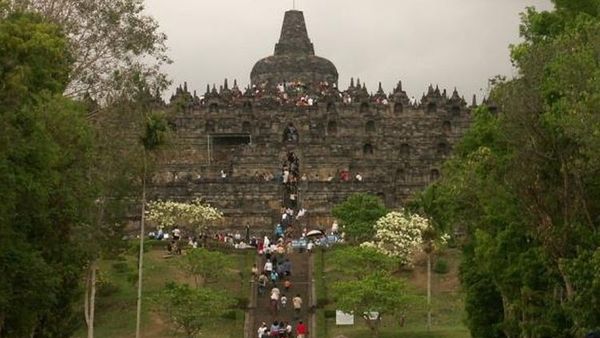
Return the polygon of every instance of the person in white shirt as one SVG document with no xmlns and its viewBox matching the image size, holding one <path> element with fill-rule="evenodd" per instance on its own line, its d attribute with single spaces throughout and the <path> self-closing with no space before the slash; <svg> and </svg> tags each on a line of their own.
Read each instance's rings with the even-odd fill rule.
<svg viewBox="0 0 600 338">
<path fill-rule="evenodd" d="M 280 291 L 277 287 L 273 287 L 271 291 L 271 299 L 279 301 L 281 292 Z"/>
<path fill-rule="evenodd" d="M 273 269 L 273 265 L 271 261 L 269 260 L 267 260 L 264 266 L 264 271 L 268 272 L 269 274 Z"/>
<path fill-rule="evenodd" d="M 284 170 L 283 175 L 283 183 L 286 184 L 288 183 L 289 179 L 289 170 L 285 169 L 287 170 Z"/>
<path fill-rule="evenodd" d="M 173 238 L 173 239 L 178 240 L 180 239 L 181 233 L 180 229 L 177 227 L 175 227 L 172 232 Z"/>
<path fill-rule="evenodd" d="M 261 326 L 259 328 L 257 332 L 258 334 L 258 338 L 262 338 L 265 333 L 266 332 L 268 328 L 265 322 L 263 322 Z"/>
<path fill-rule="evenodd" d="M 334 221 L 331 228 L 331 233 L 333 234 L 337 234 L 339 230 L 339 226 L 337 222 L 338 221 Z"/>
</svg>

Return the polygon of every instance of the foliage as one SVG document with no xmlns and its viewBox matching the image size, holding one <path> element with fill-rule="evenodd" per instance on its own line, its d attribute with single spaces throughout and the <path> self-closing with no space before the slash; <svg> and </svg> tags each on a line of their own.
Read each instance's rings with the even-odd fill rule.
<svg viewBox="0 0 600 338">
<path fill-rule="evenodd" d="M 222 212 L 215 208 L 204 203 L 198 198 L 188 203 L 169 201 L 154 201 L 148 203 L 148 220 L 166 227 L 172 227 L 179 224 L 183 224 L 194 225 L 198 228 L 210 221 L 215 221 L 222 218 Z"/>
<path fill-rule="evenodd" d="M 13 14 L 4 20 L 0 21 L 0 81 L 3 85 L 0 91 L 0 108 L 7 109 L 17 109 L 23 102 L 32 100 L 34 95 L 38 95 L 45 91 L 53 93 L 62 93 L 67 83 L 71 62 L 66 40 L 57 26 L 45 22 L 39 17 L 29 14 Z"/>
<path fill-rule="evenodd" d="M 394 265 L 396 263 L 394 259 L 381 253 L 376 249 L 371 247 L 355 246 L 345 246 L 331 251 L 328 258 L 341 273 L 352 276 L 358 279 L 366 272 L 389 271 Z M 362 267 L 359 269 L 356 267 Z"/>
<path fill-rule="evenodd" d="M 396 258 L 403 265 L 409 264 L 415 252 L 419 250 L 423 241 L 423 234 L 426 229 L 430 227 L 429 221 L 418 215 L 405 213 L 403 210 L 399 212 L 391 212 L 378 220 L 375 225 L 376 231 L 373 242 L 364 242 L 361 246 L 374 248 L 384 254 Z"/>
<path fill-rule="evenodd" d="M 217 290 L 202 288 L 192 288 L 185 284 L 169 283 L 155 298 L 156 309 L 166 317 L 171 322 L 174 330 L 182 332 L 189 338 L 197 337 L 204 328 L 216 318 L 221 317 L 225 315 L 229 307 L 233 306 L 234 299 L 221 291 Z"/>
<path fill-rule="evenodd" d="M 166 118 L 165 114 L 161 112 L 152 112 L 145 117 L 145 130 L 141 140 L 145 150 L 150 152 L 155 150 L 159 148 L 160 146 L 165 144 L 169 131 L 169 127 Z"/>
<path fill-rule="evenodd" d="M 373 336 L 376 337 L 378 333 L 380 320 L 382 316 L 394 316 L 400 314 L 409 304 L 409 298 L 406 294 L 406 287 L 403 281 L 395 278 L 384 272 L 376 272 L 367 274 L 359 280 L 341 281 L 337 282 L 332 285 L 332 291 L 336 304 L 337 308 L 347 313 L 352 313 L 360 315 L 371 330 Z M 378 312 L 376 319 L 371 319 L 368 314 L 372 312 Z"/>
<path fill-rule="evenodd" d="M 600 108 L 600 21 L 598 17 L 598 1 L 557 1 L 555 11 L 540 13 L 530 8 L 523 16 L 522 35 L 526 41 L 512 48 L 513 61 L 520 73 L 516 79 L 495 82 L 488 104 L 499 106 L 500 114 L 490 113 L 484 106 L 475 112 L 472 128 L 456 148 L 456 156 L 446 164 L 444 177 L 435 186 L 437 202 L 432 205 L 446 228 L 465 228 L 468 237 L 464 247 L 464 261 L 461 267 L 461 276 L 466 295 L 467 321 L 474 337 L 567 337 L 580 336 L 597 325 L 600 311 L 599 295 L 596 282 L 600 219 L 594 218 L 600 211 L 600 183 L 597 178 L 600 171 L 600 116 L 596 113 Z"/>
<path fill-rule="evenodd" d="M 374 227 L 376 221 L 387 213 L 387 210 L 380 199 L 378 197 L 366 194 L 354 194 L 345 201 L 340 204 L 335 206 L 332 211 L 333 216 L 340 220 L 342 229 L 347 239 L 356 242 L 360 242 L 370 240 L 373 236 L 375 232 Z"/>
<path fill-rule="evenodd" d="M 445 274 L 449 272 L 449 268 L 448 263 L 447 261 L 441 258 L 438 258 L 435 263 L 433 269 L 434 272 L 440 274 Z"/>
<path fill-rule="evenodd" d="M 29 14 L 5 15 L 0 23 L 0 170 L 0 193 L 2 197 L 0 208 L 0 301 L 0 332 L 3 337 L 61 337 L 72 333 L 76 319 L 72 305 L 79 299 L 80 279 L 86 256 L 83 244 L 75 240 L 75 236 L 89 220 L 87 211 L 93 203 L 94 188 L 87 176 L 92 150 L 90 129 L 85 119 L 85 111 L 80 104 L 64 98 L 60 94 L 65 87 L 70 61 L 65 38 L 57 27 Z"/>
<path fill-rule="evenodd" d="M 61 27 L 68 38 L 68 48 L 71 52 L 74 61 L 70 71 L 67 92 L 68 96 L 83 97 L 86 92 L 95 98 L 121 97 L 141 73 L 156 89 L 163 88 L 166 83 L 165 77 L 160 71 L 160 66 L 171 61 L 166 57 L 165 35 L 159 32 L 157 21 L 144 14 L 143 0 L 121 0 L 117 1 L 91 0 L 83 2 L 75 0 L 4 0 L 5 4 L 0 10 L 0 18 L 16 13 L 25 11 L 37 13 L 47 21 L 52 22 Z"/>
<path fill-rule="evenodd" d="M 214 283 L 218 281 L 220 277 L 228 274 L 228 269 L 232 264 L 230 258 L 225 254 L 216 251 L 212 251 L 202 248 L 196 248 L 188 251 L 178 262 L 178 264 L 188 275 L 193 276 L 196 287 L 199 287 L 210 283 Z"/>
</svg>

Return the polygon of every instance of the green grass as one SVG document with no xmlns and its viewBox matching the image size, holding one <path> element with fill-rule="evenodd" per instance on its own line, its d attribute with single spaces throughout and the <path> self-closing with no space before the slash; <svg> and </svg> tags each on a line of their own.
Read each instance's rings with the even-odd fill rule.
<svg viewBox="0 0 600 338">
<path fill-rule="evenodd" d="M 448 285 L 441 291 L 434 288 L 432 292 L 432 329 L 428 332 L 426 328 L 427 312 L 425 301 L 426 292 L 417 275 L 423 271 L 418 267 L 411 272 L 404 272 L 398 275 L 409 280 L 409 293 L 423 301 L 418 304 L 408 306 L 403 327 L 397 318 L 383 318 L 380 329 L 380 338 L 410 337 L 415 338 L 471 338 L 470 334 L 462 322 L 465 316 L 463 296 L 459 289 L 457 281 L 457 268 L 459 255 L 451 251 L 443 255 L 445 260 L 449 263 L 450 270 L 447 275 L 432 275 L 433 285 Z M 327 252 L 323 257 L 323 252 L 318 251 L 315 258 L 315 279 L 319 307 L 317 311 L 317 337 L 322 338 L 336 337 L 342 335 L 352 338 L 359 338 L 370 337 L 371 333 L 360 317 L 355 317 L 355 324 L 351 326 L 335 326 L 335 318 L 325 318 L 325 311 L 335 310 L 335 306 L 329 298 L 328 289 L 328 281 L 334 281 L 344 277 L 331 271 L 336 270 L 333 262 L 327 260 Z"/>
<path fill-rule="evenodd" d="M 132 252 L 126 255 L 123 260 L 109 260 L 101 262 L 99 280 L 99 290 L 97 300 L 95 334 L 95 338 L 128 338 L 135 335 L 137 287 L 137 259 Z M 168 281 L 186 282 L 193 286 L 193 281 L 185 276 L 175 264 L 179 257 L 165 258 L 164 242 L 155 243 L 149 242 L 149 250 L 144 257 L 143 311 L 142 316 L 142 330 L 144 338 L 156 338 L 170 336 L 176 336 L 170 330 L 159 314 L 153 311 L 151 299 Z M 249 295 L 249 281 L 250 268 L 254 262 L 255 255 L 254 251 L 229 251 L 235 262 L 234 270 L 218 284 L 218 288 L 224 289 L 234 298 L 247 299 Z M 209 338 L 238 338 L 243 336 L 244 316 L 244 310 L 236 309 L 236 319 L 219 318 L 212 320 L 210 325 L 202 333 L 202 337 Z M 82 338 L 86 337 L 86 330 L 82 319 L 82 327 L 73 337 Z M 126 264 L 125 268 L 122 263 Z"/>
</svg>

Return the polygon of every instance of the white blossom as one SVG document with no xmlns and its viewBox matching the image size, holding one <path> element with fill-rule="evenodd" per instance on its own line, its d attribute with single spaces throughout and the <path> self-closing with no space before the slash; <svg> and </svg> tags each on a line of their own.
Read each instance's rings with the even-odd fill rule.
<svg viewBox="0 0 600 338">
<path fill-rule="evenodd" d="M 180 224 L 184 224 L 199 227 L 209 222 L 221 219 L 223 216 L 222 212 L 215 208 L 203 203 L 198 197 L 192 201 L 188 203 L 169 201 L 153 201 L 148 203 L 146 212 L 148 220 L 164 227 L 170 228 Z"/>
<path fill-rule="evenodd" d="M 372 242 L 363 243 L 361 246 L 375 248 L 383 254 L 399 259 L 401 264 L 409 265 L 414 253 L 421 248 L 423 231 L 430 227 L 430 223 L 427 219 L 416 214 L 408 214 L 402 210 L 398 212 L 391 212 L 381 218 L 376 222 L 375 227 L 376 233 Z"/>
</svg>

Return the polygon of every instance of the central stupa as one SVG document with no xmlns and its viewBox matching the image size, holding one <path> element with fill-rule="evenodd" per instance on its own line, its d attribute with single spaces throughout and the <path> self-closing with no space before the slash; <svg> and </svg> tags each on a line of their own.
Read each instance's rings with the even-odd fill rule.
<svg viewBox="0 0 600 338">
<path fill-rule="evenodd" d="M 338 73 L 334 64 L 330 61 L 324 58 L 316 56 L 313 45 L 308 36 L 303 12 L 295 10 L 289 10 L 285 14 L 279 42 L 275 46 L 274 55 L 262 59 L 256 63 L 251 72 L 251 80 L 252 84 L 259 85 L 265 83 L 272 85 L 285 82 L 300 81 L 306 83 L 310 83 L 327 82 L 331 84 L 337 84 L 338 78 Z"/>
</svg>

